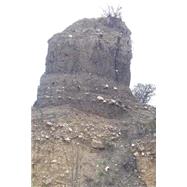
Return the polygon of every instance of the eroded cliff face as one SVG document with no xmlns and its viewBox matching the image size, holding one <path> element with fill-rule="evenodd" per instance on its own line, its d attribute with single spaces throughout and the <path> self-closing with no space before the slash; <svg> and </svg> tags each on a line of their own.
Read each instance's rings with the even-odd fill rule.
<svg viewBox="0 0 187 187">
<path fill-rule="evenodd" d="M 106 78 L 119 82 L 125 85 L 129 86 L 130 80 L 130 62 L 132 54 L 131 52 L 131 48 L 130 31 L 123 22 L 118 19 L 113 21 L 113 25 L 105 18 L 101 18 L 99 19 L 84 19 L 79 21 L 75 23 L 69 27 L 64 31 L 52 37 L 49 41 L 49 46 L 48 53 L 46 61 L 46 73 L 67 73 L 71 74 L 82 73 L 89 73 Z"/>
<path fill-rule="evenodd" d="M 130 32 L 125 23 L 118 19 L 110 20 L 106 18 L 101 18 L 97 19 L 84 19 L 75 23 L 66 29 L 61 33 L 55 35 L 48 41 L 49 45 L 48 52 L 46 59 L 46 71 L 42 77 L 38 91 L 38 96 L 36 106 L 44 107 L 42 106 L 69 104 L 80 109 L 98 114 L 102 111 L 104 116 L 115 114 L 116 115 L 121 113 L 125 110 L 125 106 L 122 106 L 122 102 L 129 99 L 133 100 L 131 92 L 129 88 L 130 80 L 130 61 L 132 56 L 131 47 Z M 105 103 L 100 106 L 96 101 L 98 95 L 104 98 Z M 113 112 L 110 114 L 111 108 L 113 102 Z"/>
<path fill-rule="evenodd" d="M 54 35 L 49 41 L 48 53 L 46 59 L 46 68 L 45 72 L 42 76 L 38 90 L 37 100 L 32 109 L 32 180 L 33 186 L 64 187 L 99 187 L 105 186 L 154 187 L 155 181 L 155 108 L 137 103 L 129 88 L 130 80 L 130 61 L 132 57 L 130 36 L 131 32 L 121 20 L 116 18 L 100 18 L 96 19 L 84 19 L 77 22 L 66 29 L 61 33 Z"/>
</svg>

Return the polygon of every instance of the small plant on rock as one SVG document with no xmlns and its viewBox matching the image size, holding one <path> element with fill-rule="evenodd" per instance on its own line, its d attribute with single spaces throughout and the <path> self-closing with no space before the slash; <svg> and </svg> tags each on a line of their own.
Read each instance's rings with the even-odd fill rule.
<svg viewBox="0 0 187 187">
<path fill-rule="evenodd" d="M 121 20 L 121 13 L 122 7 L 118 6 L 116 9 L 112 6 L 108 6 L 106 10 L 105 8 L 103 11 L 103 15 L 104 17 L 113 18 L 117 18 Z"/>
</svg>

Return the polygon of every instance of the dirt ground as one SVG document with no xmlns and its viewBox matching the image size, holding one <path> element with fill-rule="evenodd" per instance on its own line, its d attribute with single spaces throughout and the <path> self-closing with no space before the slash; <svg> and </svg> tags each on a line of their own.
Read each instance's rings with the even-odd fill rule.
<svg viewBox="0 0 187 187">
<path fill-rule="evenodd" d="M 110 186 L 151 187 L 155 186 L 155 120 L 149 110 L 142 109 L 142 116 L 135 119 L 131 117 L 124 119 L 108 119 L 94 114 L 86 113 L 66 105 L 62 106 L 38 108 L 33 108 L 32 115 L 32 181 L 33 187 L 74 187 L 79 186 L 83 187 L 100 186 Z"/>
</svg>

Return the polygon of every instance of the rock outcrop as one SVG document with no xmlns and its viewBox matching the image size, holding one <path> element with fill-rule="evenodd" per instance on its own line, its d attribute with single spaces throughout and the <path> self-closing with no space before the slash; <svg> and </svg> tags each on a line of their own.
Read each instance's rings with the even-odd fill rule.
<svg viewBox="0 0 187 187">
<path fill-rule="evenodd" d="M 98 187 L 102 186 L 111 187 L 121 186 L 138 187 L 155 187 L 155 108 L 150 106 L 145 106 L 137 103 L 129 88 L 130 80 L 130 62 L 132 57 L 130 31 L 121 19 L 110 17 L 105 18 L 91 19 L 84 19 L 75 23 L 60 33 L 53 36 L 49 41 L 48 53 L 46 59 L 46 68 L 45 72 L 42 76 L 38 90 L 37 100 L 32 109 L 32 180 L 33 186 L 64 187 Z"/>
<path fill-rule="evenodd" d="M 75 23 L 66 29 L 61 33 L 54 35 L 49 41 L 49 46 L 46 61 L 46 70 L 41 79 L 41 82 L 38 91 L 38 96 L 36 106 L 45 107 L 43 106 L 69 104 L 80 109 L 98 114 L 100 114 L 103 110 L 103 115 L 107 116 L 120 114 L 124 112 L 125 108 L 116 101 L 116 103 L 110 103 L 111 99 L 120 100 L 121 103 L 131 97 L 132 101 L 133 99 L 131 92 L 129 89 L 130 79 L 130 62 L 132 55 L 131 49 L 130 30 L 126 27 L 125 23 L 117 19 L 112 22 L 105 18 L 101 18 L 99 19 L 84 19 Z M 103 96 L 106 102 L 102 103 L 98 103 L 96 98 L 100 95 Z M 112 114 L 110 114 L 112 104 L 113 110 Z M 104 86 L 109 84 L 108 89 Z"/>
</svg>

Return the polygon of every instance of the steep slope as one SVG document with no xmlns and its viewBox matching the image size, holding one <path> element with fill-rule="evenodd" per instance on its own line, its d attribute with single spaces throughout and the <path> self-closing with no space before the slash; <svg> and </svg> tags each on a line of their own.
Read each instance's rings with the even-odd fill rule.
<svg viewBox="0 0 187 187">
<path fill-rule="evenodd" d="M 131 33 L 124 23 L 119 18 L 109 18 L 89 19 L 84 19 L 75 23 L 62 32 L 53 36 L 49 41 L 49 47 L 46 62 L 46 70 L 41 79 L 37 99 L 32 109 L 32 182 L 34 187 L 44 186 L 57 187 L 75 187 L 79 186 L 83 187 L 108 186 L 115 187 L 119 186 L 140 187 L 155 187 L 155 108 L 145 105 L 138 104 L 132 94 L 129 88 L 130 80 L 130 61 L 132 57 L 130 35 Z"/>
</svg>

